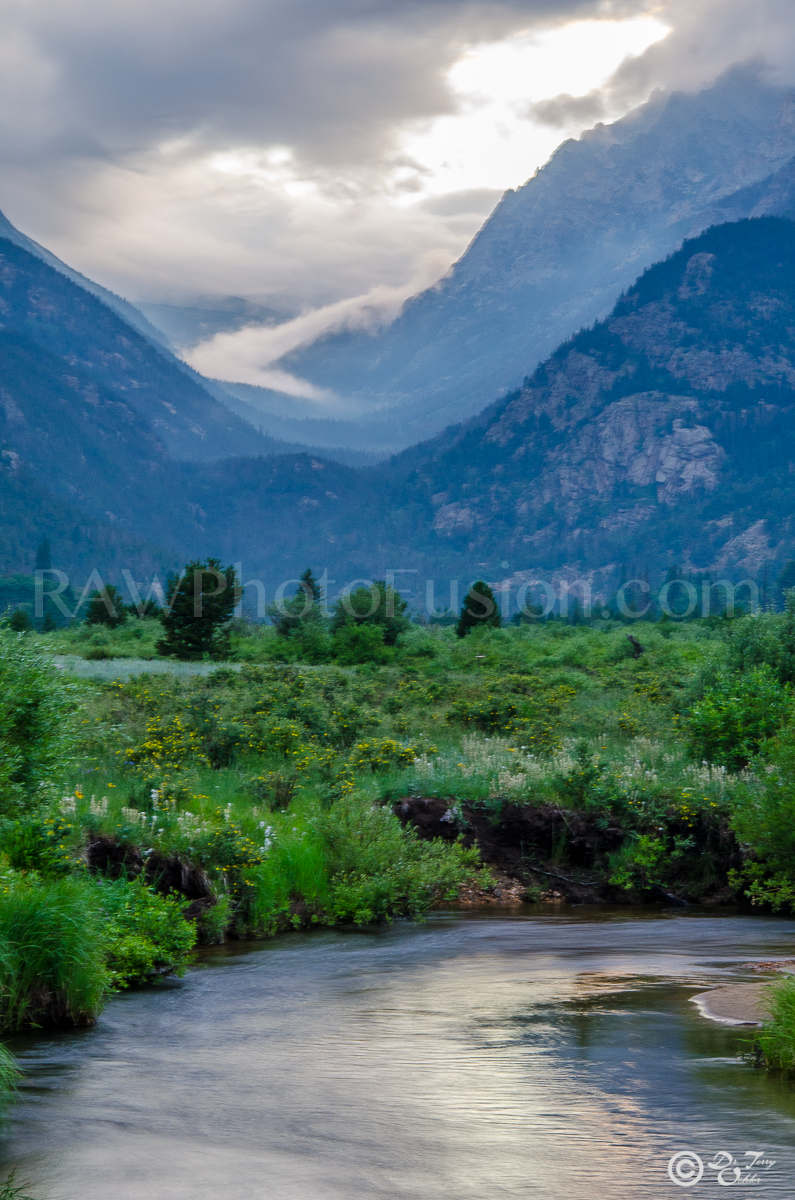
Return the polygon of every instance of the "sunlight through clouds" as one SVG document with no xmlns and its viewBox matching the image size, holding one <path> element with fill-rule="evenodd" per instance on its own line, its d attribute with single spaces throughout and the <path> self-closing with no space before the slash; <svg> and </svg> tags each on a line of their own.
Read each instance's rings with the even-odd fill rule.
<svg viewBox="0 0 795 1200">
<path fill-rule="evenodd" d="M 404 203 L 425 195 L 488 186 L 503 189 L 519 185 L 549 157 L 564 136 L 580 133 L 582 122 L 570 122 L 570 129 L 552 129 L 533 119 L 532 105 L 561 94 L 582 97 L 604 85 L 626 58 L 637 56 L 668 35 L 670 28 L 656 18 L 642 17 L 620 21 L 584 21 L 544 32 L 524 33 L 502 41 L 470 49 L 451 69 L 447 78 L 458 100 L 458 113 L 435 119 L 404 139 L 404 152 L 422 168 L 417 175 L 417 191 L 403 194 Z"/>
</svg>

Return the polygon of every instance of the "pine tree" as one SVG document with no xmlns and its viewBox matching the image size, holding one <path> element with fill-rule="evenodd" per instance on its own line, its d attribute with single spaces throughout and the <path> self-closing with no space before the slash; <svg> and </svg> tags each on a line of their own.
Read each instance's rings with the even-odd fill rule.
<svg viewBox="0 0 795 1200">
<path fill-rule="evenodd" d="M 498 628 L 501 624 L 501 615 L 492 589 L 484 582 L 479 580 L 472 585 L 465 599 L 458 622 L 456 630 L 458 637 L 462 638 L 469 634 L 474 628 L 487 627 Z"/>
<path fill-rule="evenodd" d="M 269 612 L 278 636 L 287 637 L 299 632 L 309 624 L 319 624 L 322 620 L 323 590 L 309 567 L 302 575 L 295 595 L 284 603 L 271 606 Z"/>
<path fill-rule="evenodd" d="M 219 560 L 211 558 L 205 562 L 193 561 L 186 566 L 181 576 L 171 576 L 167 586 L 167 606 L 159 615 L 164 628 L 164 636 L 158 643 L 158 652 L 185 660 L 201 659 L 207 656 L 213 659 L 222 659 L 229 654 L 231 621 L 241 596 L 241 588 L 234 567 L 221 567 Z"/>
<path fill-rule="evenodd" d="M 25 608 L 17 608 L 11 615 L 8 621 L 8 625 L 11 630 L 18 633 L 23 633 L 28 632 L 32 627 L 31 617 Z"/>
<path fill-rule="evenodd" d="M 88 600 L 85 622 L 90 625 L 102 625 L 112 628 L 116 628 L 127 620 L 127 610 L 121 595 L 113 585 L 105 585 L 102 589 L 92 593 Z"/>
</svg>

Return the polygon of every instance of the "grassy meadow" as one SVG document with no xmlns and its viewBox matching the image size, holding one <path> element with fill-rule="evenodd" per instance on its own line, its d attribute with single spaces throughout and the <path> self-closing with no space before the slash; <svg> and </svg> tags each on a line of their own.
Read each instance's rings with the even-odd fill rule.
<svg viewBox="0 0 795 1200">
<path fill-rule="evenodd" d="M 158 620 L 131 620 L 116 629 L 79 626 L 46 634 L 3 632 L 0 668 L 0 1032 L 91 1023 L 110 993 L 185 969 L 199 945 L 317 926 L 353 926 L 424 914 L 431 905 L 453 902 L 465 884 L 487 893 L 506 866 L 492 851 L 514 836 L 511 866 L 531 900 L 573 884 L 596 888 L 601 899 L 740 904 L 784 912 L 795 906 L 795 744 L 791 690 L 795 672 L 795 608 L 785 613 L 683 622 L 669 620 L 633 626 L 640 655 L 618 622 L 576 626 L 557 621 L 476 630 L 459 639 L 452 628 L 409 626 L 393 641 L 302 641 L 269 627 L 234 626 L 229 663 L 179 663 L 157 658 Z M 424 837 L 396 814 L 406 798 L 442 801 L 446 837 Z M 0 1089 L 13 1086 L 13 1066 L 0 1057 Z M 525 844 L 514 829 L 543 831 Z"/>
</svg>

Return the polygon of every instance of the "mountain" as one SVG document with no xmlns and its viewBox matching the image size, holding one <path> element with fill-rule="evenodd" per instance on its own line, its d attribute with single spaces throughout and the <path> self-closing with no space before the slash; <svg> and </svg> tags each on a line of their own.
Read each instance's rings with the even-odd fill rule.
<svg viewBox="0 0 795 1200">
<path fill-rule="evenodd" d="M 307 458 L 235 465 L 231 491 L 218 478 L 225 464 L 216 464 L 201 486 L 223 506 L 222 532 L 208 515 L 206 535 L 220 537 L 225 555 L 245 557 L 248 567 L 275 581 L 305 563 L 330 572 L 337 585 L 355 576 L 378 577 L 390 571 L 421 600 L 426 580 L 486 578 L 496 585 L 520 586 L 536 576 L 551 581 L 584 578 L 603 591 L 638 573 L 660 581 L 671 566 L 737 579 L 795 557 L 795 223 L 781 218 L 761 218 L 714 226 L 641 275 L 618 300 L 609 316 L 565 342 L 516 388 L 477 416 L 373 469 L 353 471 Z M 252 529 L 263 531 L 258 546 L 249 537 Z"/>
<path fill-rule="evenodd" d="M 166 346 L 167 340 L 163 333 L 150 322 L 140 310 L 126 300 L 70 267 L 50 251 L 15 227 L 1 211 L 0 214 L 0 239 L 6 239 L 39 259 L 96 297 L 145 337 L 156 344 Z"/>
<path fill-rule="evenodd" d="M 638 571 L 660 578 L 671 564 L 737 577 L 795 556 L 795 222 L 769 217 L 715 226 L 642 275 L 620 298 L 608 317 L 564 343 L 516 388 L 480 414 L 375 468 L 357 469 L 307 454 L 179 461 L 174 451 L 204 432 L 215 415 L 193 384 L 99 301 L 20 248 L 0 241 L 0 564 L 6 572 L 27 570 L 38 540 L 50 537 L 55 565 L 74 572 L 97 567 L 116 576 L 124 565 L 140 576 L 210 553 L 241 563 L 245 578 L 273 586 L 312 565 L 331 574 L 331 591 L 355 577 L 379 577 L 392 570 L 422 598 L 425 581 L 482 576 L 497 584 L 521 585 L 537 573 L 549 579 L 581 575 L 605 588 Z M 226 436 L 223 424 L 210 437 Z"/>
<path fill-rule="evenodd" d="M 774 191 L 786 181 L 795 151 L 795 93 L 768 85 L 749 69 L 735 69 L 703 93 L 658 95 L 618 123 L 597 126 L 577 141 L 567 141 L 525 186 L 507 193 L 459 262 L 436 286 L 407 303 L 397 321 L 379 333 L 353 332 L 330 335 L 285 357 L 278 366 L 359 404 L 374 447 L 391 438 L 393 449 L 406 446 L 478 411 L 486 397 L 519 385 L 524 375 L 574 331 L 606 315 L 623 289 L 644 269 L 714 223 L 770 213 L 794 214 L 791 186 Z"/>
<path fill-rule="evenodd" d="M 7 239 L 0 239 L 0 333 L 4 333 L 6 354 L 14 341 L 39 353 L 51 369 L 49 385 L 57 378 L 61 396 L 82 388 L 85 396 L 90 390 L 124 403 L 125 408 L 146 422 L 151 435 L 173 459 L 210 460 L 242 454 L 274 453 L 274 442 L 259 435 L 215 397 L 165 349 L 155 345 L 97 297 L 56 268 Z M 3 388 L 13 403 L 15 389 L 27 384 L 10 359 L 4 362 Z M 53 438 L 67 435 L 70 410 L 66 406 L 61 421 L 50 429 Z M 20 411 L 31 417 L 31 408 L 19 405 Z"/>
<path fill-rule="evenodd" d="M 711 571 L 758 572 L 764 563 L 793 556 L 795 530 L 795 222 L 766 217 L 714 227 L 647 272 L 619 300 L 608 318 L 565 343 L 518 388 L 475 419 L 392 460 L 391 497 L 411 507 L 417 527 L 434 530 L 427 557 L 437 563 L 484 562 L 493 579 L 537 569 L 553 573 L 564 567 L 620 575 L 631 562 L 657 574 L 673 562 Z"/>
<path fill-rule="evenodd" d="M 607 318 L 569 339 L 529 375 L 525 383 L 476 416 L 370 470 L 352 470 L 308 456 L 214 465 L 186 488 L 202 514 L 202 538 L 231 559 L 243 559 L 249 574 L 275 582 L 309 565 L 329 570 L 335 587 L 355 577 L 380 577 L 390 571 L 421 600 L 426 580 L 470 579 L 479 574 L 496 584 L 519 586 L 536 575 L 551 581 L 581 576 L 607 591 L 638 572 L 660 580 L 672 565 L 736 579 L 795 557 L 795 223 L 775 217 L 714 226 L 641 275 L 620 298 Z"/>
</svg>

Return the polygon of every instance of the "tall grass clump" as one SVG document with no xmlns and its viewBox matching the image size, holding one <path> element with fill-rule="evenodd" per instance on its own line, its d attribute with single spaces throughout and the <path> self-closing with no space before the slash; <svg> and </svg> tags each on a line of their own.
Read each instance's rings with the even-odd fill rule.
<svg viewBox="0 0 795 1200">
<path fill-rule="evenodd" d="M 71 746 L 73 701 L 70 685 L 50 663 L 35 651 L 24 636 L 3 631 L 0 635 L 0 817 L 12 816 L 29 809 L 44 795 L 54 773 L 62 764 Z"/>
<path fill-rule="evenodd" d="M 99 1011 L 108 981 L 100 913 L 90 882 L 76 877 L 49 880 L 11 875 L 0 882 L 0 1031 L 13 1031 L 43 1026 L 71 1026 L 91 1023 Z"/>
<path fill-rule="evenodd" d="M 413 830 L 404 828 L 390 810 L 374 803 L 367 794 L 343 796 L 331 807 L 300 821 L 297 826 L 277 829 L 266 859 L 246 872 L 237 927 L 254 934 L 270 934 L 289 926 L 353 924 L 364 925 L 404 917 L 420 917 L 435 901 L 451 897 L 480 871 L 477 852 L 452 843 L 422 841 Z"/>
<path fill-rule="evenodd" d="M 769 1068 L 789 1073 L 795 1072 L 795 978 L 788 978 L 773 987 L 769 1009 L 770 1017 L 757 1036 L 757 1045 L 765 1065 Z"/>
<path fill-rule="evenodd" d="M 0 1181 L 0 1200 L 32 1200 L 24 1186 L 17 1185 L 15 1181 L 15 1176 L 13 1172 L 5 1181 Z"/>
<path fill-rule="evenodd" d="M 0 1044 L 0 1109 L 10 1099 L 14 1092 L 19 1072 L 12 1055 Z"/>
</svg>

